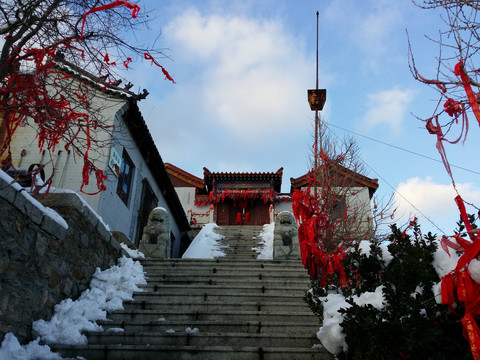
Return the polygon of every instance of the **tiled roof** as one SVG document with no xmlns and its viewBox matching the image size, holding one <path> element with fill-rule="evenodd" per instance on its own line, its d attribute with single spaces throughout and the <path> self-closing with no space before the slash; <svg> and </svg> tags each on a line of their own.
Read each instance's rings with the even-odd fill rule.
<svg viewBox="0 0 480 360">
<path fill-rule="evenodd" d="M 224 182 L 225 183 L 253 183 L 257 182 L 264 183 L 268 183 L 276 192 L 280 192 L 282 180 L 283 170 L 283 166 L 275 172 L 212 172 L 204 167 L 204 180 L 207 187 L 211 190 L 214 182 L 217 184 Z"/>
<path fill-rule="evenodd" d="M 100 78 L 81 68 L 70 62 L 63 59 L 55 59 L 56 66 L 62 71 L 75 77 L 83 83 L 87 83 L 91 86 L 101 91 L 106 94 L 125 99 L 133 99 L 139 101 L 146 98 L 149 93 L 145 88 L 143 92 L 139 94 L 135 93 L 129 90 L 133 85 L 129 83 L 122 88 L 119 86 L 121 81 L 115 84 L 107 84 Z"/>
<path fill-rule="evenodd" d="M 192 185 L 193 186 L 201 189 L 204 188 L 204 180 L 193 175 L 184 170 L 181 169 L 169 163 L 165 163 L 165 166 L 168 173 L 172 176 L 174 176 Z"/>
<path fill-rule="evenodd" d="M 272 179 L 281 181 L 283 173 L 283 166 L 275 172 L 212 172 L 204 167 L 204 177 L 206 182 L 208 177 L 210 179 L 222 180 L 253 181 L 257 181 L 268 180 Z"/>
<path fill-rule="evenodd" d="M 378 179 L 373 179 L 366 176 L 362 175 L 343 166 L 335 163 L 332 165 L 335 172 L 340 175 L 345 176 L 351 179 L 360 185 L 362 185 L 369 188 L 371 196 L 377 190 L 378 186 Z M 307 185 L 308 183 L 308 179 L 313 176 L 313 169 L 307 173 L 297 178 L 290 178 L 292 193 L 294 189 L 298 189 Z"/>
</svg>

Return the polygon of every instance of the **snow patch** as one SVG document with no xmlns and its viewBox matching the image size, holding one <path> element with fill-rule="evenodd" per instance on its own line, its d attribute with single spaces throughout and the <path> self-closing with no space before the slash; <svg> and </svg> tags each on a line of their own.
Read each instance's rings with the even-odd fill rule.
<svg viewBox="0 0 480 360">
<path fill-rule="evenodd" d="M 338 354 L 343 351 L 346 352 L 348 349 L 345 339 L 345 335 L 340 324 L 343 320 L 343 315 L 338 312 L 341 308 L 346 309 L 352 306 L 346 302 L 345 297 L 341 294 L 330 294 L 325 297 L 319 298 L 324 308 L 324 320 L 323 325 L 317 333 L 318 338 L 327 351 L 333 354 Z M 382 309 L 385 307 L 386 303 L 383 293 L 383 285 L 376 288 L 375 292 L 366 292 L 358 296 L 352 296 L 352 298 L 357 305 L 362 306 L 369 304 L 378 309 Z"/>
<path fill-rule="evenodd" d="M 124 331 L 124 329 L 122 328 L 110 328 L 106 330 L 106 332 L 111 333 L 123 333 Z"/>
<path fill-rule="evenodd" d="M 18 340 L 13 333 L 7 333 L 5 336 L 0 348 L 0 359 L 19 360 L 41 359 L 44 360 L 62 360 L 63 358 L 57 353 L 53 353 L 48 345 L 39 345 L 39 339 L 35 340 L 24 346 L 21 345 Z"/>
<path fill-rule="evenodd" d="M 87 339 L 83 332 L 88 331 L 103 331 L 102 327 L 95 322 L 99 320 L 105 320 L 108 312 L 123 309 L 122 301 L 131 300 L 134 291 L 142 291 L 137 285 L 146 283 L 142 265 L 129 258 L 123 257 L 119 259 L 119 264 L 104 271 L 97 268 L 91 281 L 90 288 L 83 292 L 75 302 L 68 298 L 55 306 L 55 312 L 50 321 L 38 320 L 33 323 L 33 332 L 44 342 L 48 344 L 60 344 L 83 345 L 87 344 Z"/>
<path fill-rule="evenodd" d="M 200 332 L 198 328 L 193 328 L 193 329 L 189 327 L 185 329 L 185 332 L 189 334 L 193 334 L 198 333 Z"/>
<path fill-rule="evenodd" d="M 273 249 L 274 231 L 275 223 L 265 224 L 262 231 L 259 235 L 261 240 L 256 247 L 253 247 L 252 250 L 258 253 L 257 259 L 273 259 Z"/>
<path fill-rule="evenodd" d="M 63 359 L 58 353 L 52 353 L 49 345 L 39 345 L 40 341 L 49 344 L 83 345 L 87 343 L 87 339 L 83 332 L 88 331 L 100 331 L 104 329 L 95 322 L 99 320 L 105 320 L 107 312 L 123 309 L 122 302 L 126 300 L 131 300 L 134 291 L 141 291 L 137 285 L 146 283 L 142 265 L 129 258 L 123 257 L 119 259 L 119 264 L 104 271 L 97 268 L 91 280 L 90 288 L 83 292 L 75 302 L 68 298 L 55 306 L 53 315 L 50 321 L 38 320 L 33 323 L 33 332 L 38 338 L 26 345 L 20 345 L 17 338 L 11 333 L 6 334 L 0 348 L 0 359 L 25 360 L 41 359 L 46 360 L 59 360 Z M 106 331 L 120 332 L 124 329 L 113 328 Z M 77 357 L 78 360 L 83 358 Z"/>
<path fill-rule="evenodd" d="M 135 249 L 135 250 L 128 247 L 128 245 L 122 242 L 120 245 L 127 253 L 131 258 L 136 259 L 141 258 L 145 258 L 145 255 L 137 249 Z"/>
<path fill-rule="evenodd" d="M 370 253 L 371 249 L 370 250 L 371 242 L 368 240 L 361 240 L 359 244 L 359 249 L 360 253 L 365 255 L 367 258 L 370 257 Z"/>
<path fill-rule="evenodd" d="M 220 242 L 225 236 L 218 234 L 213 231 L 219 226 L 214 223 L 210 223 L 205 225 L 199 233 L 192 242 L 188 248 L 183 255 L 182 258 L 192 258 L 213 259 L 219 257 L 226 256 L 224 249 L 228 247 L 224 245 Z"/>
<path fill-rule="evenodd" d="M 433 256 L 434 256 L 433 266 L 437 273 L 440 278 L 452 271 L 456 266 L 457 262 L 461 255 L 458 255 L 454 250 L 450 251 L 450 255 L 443 250 L 438 240 L 436 240 L 437 245 L 437 249 Z M 456 241 L 452 238 L 450 238 L 451 241 Z"/>
</svg>

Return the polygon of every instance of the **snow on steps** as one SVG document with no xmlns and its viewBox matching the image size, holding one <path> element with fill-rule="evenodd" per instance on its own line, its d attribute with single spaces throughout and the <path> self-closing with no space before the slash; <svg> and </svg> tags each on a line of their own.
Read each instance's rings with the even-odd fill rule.
<svg viewBox="0 0 480 360">
<path fill-rule="evenodd" d="M 312 347 L 319 342 L 315 335 L 319 327 L 318 318 L 314 316 L 302 298 L 309 285 L 308 275 L 299 261 L 254 260 L 251 248 L 256 245 L 257 239 L 252 239 L 262 228 L 250 229 L 246 227 L 227 227 L 223 242 L 231 247 L 226 256 L 213 260 L 191 259 L 141 260 L 149 282 L 142 291 L 134 294 L 134 301 L 124 303 L 124 310 L 111 314 L 108 321 L 102 323 L 105 332 L 88 334 L 89 345 L 82 347 L 54 347 L 65 356 L 84 356 L 87 360 L 104 359 L 116 359 L 120 360 L 161 358 L 166 359 L 289 359 L 334 359 L 325 350 Z"/>
</svg>

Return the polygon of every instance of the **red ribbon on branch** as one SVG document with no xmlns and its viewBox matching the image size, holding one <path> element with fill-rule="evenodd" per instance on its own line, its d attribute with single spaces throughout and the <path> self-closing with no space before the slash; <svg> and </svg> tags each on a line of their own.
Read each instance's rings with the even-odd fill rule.
<svg viewBox="0 0 480 360">
<path fill-rule="evenodd" d="M 441 157 L 443 163 L 446 169 L 446 170 L 450 177 L 455 188 L 455 183 L 453 177 L 450 165 L 448 161 L 445 149 L 443 145 L 443 141 L 445 140 L 440 124 L 436 115 L 435 118 L 436 125 L 433 124 L 432 118 L 426 120 L 426 128 L 430 134 L 433 134 L 437 136 L 437 140 L 436 147 Z"/>
<path fill-rule="evenodd" d="M 454 71 L 455 75 L 460 77 L 471 107 L 474 114 L 480 126 L 480 110 L 477 98 L 474 93 L 471 86 L 470 79 L 467 74 L 462 60 L 456 64 Z"/>
<path fill-rule="evenodd" d="M 144 58 L 147 60 L 151 60 L 151 63 L 156 65 L 161 68 L 162 71 L 165 76 L 165 79 L 170 80 L 174 85 L 175 83 L 175 81 L 174 80 L 163 66 L 158 63 L 149 53 L 145 52 L 144 54 Z"/>
<path fill-rule="evenodd" d="M 455 199 L 460 212 L 461 218 L 470 237 L 471 242 L 456 235 L 457 241 L 465 251 L 458 261 L 455 270 L 448 274 L 442 277 L 441 287 L 442 303 L 447 304 L 451 312 L 456 314 L 453 306 L 457 301 L 465 304 L 465 314 L 462 319 L 462 323 L 467 337 L 469 341 L 472 355 L 475 360 L 480 360 L 480 330 L 475 320 L 476 315 L 480 315 L 480 284 L 476 283 L 471 277 L 468 271 L 467 265 L 479 254 L 480 248 L 480 233 L 474 234 L 473 229 L 468 217 L 462 198 L 458 195 Z"/>
<path fill-rule="evenodd" d="M 319 280 L 322 287 L 324 287 L 332 280 L 331 275 L 336 274 L 341 287 L 347 286 L 347 282 L 345 274 L 345 270 L 342 261 L 346 255 L 342 247 L 339 247 L 329 252 L 325 249 L 324 242 L 326 234 L 331 230 L 336 227 L 336 223 L 329 221 L 328 216 L 321 208 L 320 203 L 325 203 L 311 193 L 311 184 L 316 180 L 312 178 L 306 190 L 295 190 L 292 196 L 292 210 L 296 219 L 300 224 L 298 229 L 298 233 L 302 262 L 309 274 L 312 280 Z"/>
<path fill-rule="evenodd" d="M 114 1 L 112 3 L 97 7 L 93 8 L 83 14 L 83 19 L 81 28 L 80 39 L 83 37 L 83 32 L 86 19 L 86 16 L 92 13 L 109 9 L 120 6 L 124 6 L 128 8 L 133 9 L 132 14 L 132 18 L 136 18 L 137 17 L 140 10 L 140 8 L 138 5 L 130 3 L 126 1 Z"/>
</svg>

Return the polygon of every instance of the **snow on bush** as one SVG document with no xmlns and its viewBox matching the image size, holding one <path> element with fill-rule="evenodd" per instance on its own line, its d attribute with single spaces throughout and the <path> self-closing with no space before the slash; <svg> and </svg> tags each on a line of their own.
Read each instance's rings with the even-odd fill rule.
<svg viewBox="0 0 480 360">
<path fill-rule="evenodd" d="M 469 353 L 468 341 L 463 338 L 460 317 L 451 314 L 445 305 L 441 305 L 440 278 L 454 269 L 460 256 L 452 250 L 450 256 L 441 247 L 439 241 L 430 234 L 422 236 L 416 222 L 413 226 L 415 236 L 410 236 L 393 226 L 390 241 L 380 244 L 368 241 L 361 241 L 349 251 L 343 263 L 349 280 L 349 286 L 341 289 L 335 285 L 323 288 L 314 283 L 306 298 L 312 309 L 323 322 L 316 336 L 328 351 L 345 359 L 372 359 L 381 354 L 383 359 L 409 358 L 414 359 L 449 359 L 454 355 L 461 357 Z M 474 259 L 468 266 L 473 279 L 480 279 L 480 261 Z"/>
</svg>

